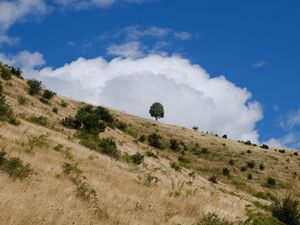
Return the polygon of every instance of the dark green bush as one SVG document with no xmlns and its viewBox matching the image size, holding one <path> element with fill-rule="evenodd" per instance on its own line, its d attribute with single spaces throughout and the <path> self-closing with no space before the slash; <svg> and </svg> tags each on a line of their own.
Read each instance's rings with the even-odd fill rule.
<svg viewBox="0 0 300 225">
<path fill-rule="evenodd" d="M 65 108 L 69 105 L 63 100 L 62 101 L 60 104 L 63 108 Z"/>
<path fill-rule="evenodd" d="M 229 176 L 230 174 L 230 173 L 229 169 L 225 167 L 224 169 L 223 167 L 223 175 L 225 176 Z"/>
<path fill-rule="evenodd" d="M 158 159 L 158 156 L 154 153 L 150 151 L 147 151 L 146 154 L 146 156 L 151 157 L 157 159 Z"/>
<path fill-rule="evenodd" d="M 104 139 L 99 139 L 98 144 L 100 148 L 100 151 L 104 154 L 108 155 L 114 158 L 118 159 L 120 155 L 120 152 L 118 151 L 116 143 L 110 138 L 102 138 Z"/>
<path fill-rule="evenodd" d="M 200 220 L 195 223 L 195 225 L 232 225 L 234 224 L 224 219 L 219 217 L 217 214 L 213 213 L 208 213 L 207 215 L 203 216 Z"/>
<path fill-rule="evenodd" d="M 42 82 L 34 79 L 30 79 L 26 81 L 28 82 L 27 83 L 29 90 L 29 94 L 32 95 L 38 95 L 42 89 L 41 84 L 42 86 Z"/>
<path fill-rule="evenodd" d="M 4 68 L 2 68 L 2 70 L 0 72 L 1 77 L 3 80 L 7 80 L 11 79 L 12 76 L 10 71 Z"/>
<path fill-rule="evenodd" d="M 270 215 L 261 213 L 251 213 L 248 215 L 248 219 L 244 222 L 239 224 L 242 225 L 286 225 L 284 224 L 274 217 Z"/>
<path fill-rule="evenodd" d="M 131 162 L 137 165 L 139 165 L 143 163 L 144 161 L 144 155 L 142 155 L 142 154 L 138 152 L 136 153 L 129 158 L 131 158 Z"/>
<path fill-rule="evenodd" d="M 264 144 L 260 147 L 264 149 L 269 149 L 269 146 L 265 144 Z"/>
<path fill-rule="evenodd" d="M 4 171 L 11 177 L 15 179 L 24 179 L 29 176 L 32 171 L 29 164 L 25 165 L 23 165 L 23 161 L 20 159 L 16 157 L 15 157 L 8 159 L 4 156 L 6 156 L 6 152 L 2 151 L 0 153 L 0 169 Z"/>
<path fill-rule="evenodd" d="M 233 166 L 234 164 L 235 166 L 235 161 L 232 159 L 229 160 L 229 165 Z"/>
<path fill-rule="evenodd" d="M 293 197 L 289 195 L 281 199 L 276 199 L 271 207 L 272 215 L 281 221 L 288 225 L 300 225 L 300 215 L 299 202 L 295 199 L 291 198 Z"/>
<path fill-rule="evenodd" d="M 12 110 L 6 103 L 6 100 L 3 91 L 2 83 L 0 81 L 0 121 L 7 121 L 14 125 L 18 125 L 20 123 L 16 123 L 17 121 L 13 111 Z"/>
<path fill-rule="evenodd" d="M 170 142 L 170 149 L 171 149 L 175 151 L 179 151 L 180 149 L 180 147 L 176 139 L 171 139 Z"/>
<path fill-rule="evenodd" d="M 47 90 L 44 90 L 43 94 L 43 98 L 50 100 L 51 99 L 55 96 L 56 96 L 56 93 L 50 90 L 46 89 Z"/>
<path fill-rule="evenodd" d="M 46 127 L 48 124 L 48 118 L 43 116 L 36 116 L 34 115 L 30 117 L 29 121 L 30 121 L 36 124 Z"/>
<path fill-rule="evenodd" d="M 252 180 L 253 178 L 252 174 L 248 174 L 247 178 L 248 180 Z"/>
<path fill-rule="evenodd" d="M 22 72 L 20 68 L 15 67 L 11 67 L 11 73 L 17 77 L 20 78 L 22 78 Z"/>
<path fill-rule="evenodd" d="M 218 184 L 218 181 L 217 176 L 213 175 L 214 176 L 209 177 L 209 181 L 216 184 L 217 182 Z"/>
<path fill-rule="evenodd" d="M 21 105 L 26 105 L 27 103 L 27 99 L 23 96 L 18 96 L 18 103 Z"/>
<path fill-rule="evenodd" d="M 262 162 L 259 166 L 260 171 L 261 170 L 264 170 L 265 168 L 264 164 Z"/>
<path fill-rule="evenodd" d="M 56 115 L 58 112 L 58 108 L 57 107 L 53 107 L 52 112 L 54 112 Z"/>
<path fill-rule="evenodd" d="M 161 136 L 155 133 L 152 134 L 148 136 L 148 141 L 149 145 L 153 146 L 154 147 L 159 149 L 163 149 L 163 144 L 162 146 L 161 139 L 162 139 Z"/>
<path fill-rule="evenodd" d="M 50 105 L 51 104 L 48 99 L 42 97 L 38 100 L 40 100 L 40 102 L 45 103 L 43 104 Z"/>
<path fill-rule="evenodd" d="M 267 186 L 272 187 L 274 187 L 276 184 L 276 180 L 274 178 L 270 177 L 268 177 L 267 182 Z"/>
<path fill-rule="evenodd" d="M 254 161 L 249 161 L 246 163 L 248 168 L 252 169 L 255 168 L 256 165 Z"/>
<path fill-rule="evenodd" d="M 146 138 L 145 135 L 141 135 L 139 138 L 140 143 L 141 142 L 145 142 Z"/>
</svg>

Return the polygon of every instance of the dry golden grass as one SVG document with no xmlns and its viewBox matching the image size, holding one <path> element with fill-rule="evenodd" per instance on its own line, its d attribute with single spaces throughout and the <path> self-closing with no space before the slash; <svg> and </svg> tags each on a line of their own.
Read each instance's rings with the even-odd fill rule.
<svg viewBox="0 0 300 225">
<path fill-rule="evenodd" d="M 257 201 L 263 204 L 270 204 L 269 200 L 262 200 L 253 196 L 258 192 L 269 192 L 273 197 L 289 191 L 299 199 L 300 193 L 299 168 L 300 156 L 294 156 L 292 149 L 283 154 L 273 149 L 264 150 L 259 147 L 251 146 L 177 126 L 160 123 L 112 110 L 114 116 L 128 125 L 128 132 L 108 128 L 100 136 L 111 137 L 117 142 L 119 151 L 131 154 L 149 151 L 155 152 L 160 158 L 145 157 L 143 165 L 135 166 L 121 160 L 117 161 L 80 145 L 78 139 L 73 137 L 74 131 L 61 127 L 60 122 L 64 117 L 75 114 L 77 109 L 84 104 L 61 96 L 55 96 L 50 105 L 43 104 L 38 97 L 28 96 L 25 81 L 15 78 L 4 83 L 7 101 L 21 120 L 21 125 L 15 126 L 0 121 L 0 147 L 4 147 L 9 156 L 15 156 L 30 164 L 34 172 L 29 178 L 23 181 L 13 180 L 0 170 L 0 225 L 61 224 L 109 224 L 152 225 L 171 224 L 192 225 L 199 217 L 208 212 L 214 212 L 233 221 L 246 219 L 246 205 L 254 208 Z M 148 135 L 154 132 L 159 133 L 163 138 L 163 142 L 167 145 L 172 137 L 184 142 L 188 149 L 184 156 L 192 161 L 184 166 L 179 173 L 170 167 L 170 162 L 177 162 L 180 154 L 169 149 L 158 150 L 136 140 L 141 135 Z M 89 200 L 80 199 L 77 185 L 70 175 L 63 173 L 63 166 L 66 162 L 77 166 L 82 172 L 78 179 L 86 183 L 88 188 L 95 190 L 96 195 Z M 47 117 L 48 123 L 46 127 L 32 123 L 29 119 L 32 115 Z M 195 155 L 191 150 L 197 142 L 201 148 L 208 148 L 208 154 Z M 275 178 L 278 184 L 274 189 L 263 186 L 269 176 Z M 255 160 L 256 167 L 245 172 L 239 170 L 249 160 Z M 17 100 L 19 96 L 27 97 L 27 105 L 20 105 Z M 219 180 L 218 184 L 213 184 L 207 180 L 212 175 L 216 175 Z M 222 170 L 226 166 L 230 171 L 230 177 L 222 176 Z M 265 170 L 258 170 L 259 163 L 264 163 Z M 229 159 L 235 160 L 235 165 L 229 166 Z M 254 176 L 252 180 L 247 180 L 248 172 Z M 58 114 L 51 111 L 53 107 L 58 107 Z M 60 105 L 63 100 L 67 103 L 67 108 Z M 188 175 L 192 172 L 196 173 L 194 179 Z"/>
</svg>

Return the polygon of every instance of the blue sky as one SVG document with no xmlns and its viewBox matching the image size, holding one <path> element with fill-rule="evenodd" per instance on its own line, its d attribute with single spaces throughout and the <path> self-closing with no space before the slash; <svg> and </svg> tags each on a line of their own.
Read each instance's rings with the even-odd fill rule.
<svg viewBox="0 0 300 225">
<path fill-rule="evenodd" d="M 87 61 L 101 57 L 112 67 L 111 60 L 119 59 L 132 61 L 135 67 L 141 67 L 136 71 L 123 61 L 118 64 L 127 67 L 131 74 L 146 71 L 149 76 L 144 79 L 133 77 L 127 79 L 123 78 L 109 83 L 114 93 L 119 91 L 120 82 L 129 88 L 136 82 L 159 84 L 161 88 L 156 92 L 164 96 L 163 89 L 168 88 L 174 91 L 173 95 L 187 99 L 181 106 L 193 108 L 197 103 L 197 95 L 190 94 L 196 90 L 200 96 L 208 96 L 216 106 L 211 108 L 212 112 L 201 114 L 207 103 L 199 103 L 199 113 L 189 115 L 190 119 L 199 116 L 195 121 L 199 127 L 213 132 L 228 132 L 235 139 L 248 137 L 251 139 L 276 145 L 300 148 L 300 114 L 298 85 L 300 81 L 300 25 L 300 2 L 296 0 L 259 1 L 219 0 L 200 1 L 166 0 L 147 1 L 139 0 L 100 0 L 96 1 L 66 0 L 49 1 L 37 0 L 18 0 L 14 1 L 0 1 L 0 60 L 23 67 L 27 74 L 41 79 L 49 87 L 63 94 L 89 101 L 128 111 L 143 116 L 140 108 L 133 109 L 142 99 L 126 99 L 122 94 L 113 97 L 109 96 L 110 90 L 102 89 L 98 94 L 105 97 L 97 99 L 96 90 L 106 85 L 106 81 L 96 79 L 104 72 L 98 69 L 97 62 Z M 187 71 L 194 65 L 198 65 L 207 72 L 194 72 L 204 77 L 209 73 L 209 83 L 216 82 L 213 78 L 219 78 L 222 74 L 230 84 L 225 83 L 222 87 L 234 95 L 239 94 L 241 90 L 231 89 L 231 85 L 241 88 L 246 88 L 253 98 L 247 97 L 244 103 L 238 102 L 237 108 L 232 107 L 232 112 L 224 110 L 230 115 L 222 116 L 213 110 L 222 108 L 220 97 L 209 93 L 214 92 L 199 80 L 198 86 L 189 84 L 179 85 L 180 74 L 184 73 L 183 60 L 188 60 Z M 71 68 L 64 65 L 73 62 L 75 69 L 95 65 L 95 70 L 91 69 L 91 73 L 100 73 L 89 86 L 80 84 L 78 76 Z M 252 109 L 236 114 L 236 110 L 244 110 L 241 104 L 248 106 L 248 102 L 258 102 L 261 109 L 254 109 L 256 114 L 251 121 L 244 122 L 253 115 Z M 159 74 L 166 70 L 171 71 L 172 63 L 177 64 L 183 65 L 174 68 L 179 75 L 174 77 L 166 73 L 161 79 L 153 78 L 152 74 Z M 227 125 L 233 123 L 236 115 L 244 119 L 237 123 L 246 128 L 240 130 L 246 134 L 238 136 L 235 131 L 240 129 Z M 62 72 L 74 78 L 64 87 L 57 88 Z M 64 90 L 67 88 L 81 88 L 82 92 L 94 92 L 83 97 Z M 171 65 L 158 71 L 153 71 L 145 65 L 147 63 L 160 66 L 160 62 Z M 179 120 L 173 115 L 166 121 L 189 126 L 188 118 Z M 155 61 L 149 57 L 154 55 L 164 57 Z M 162 98 L 161 101 L 173 101 L 171 93 L 166 99 Z M 176 81 L 177 86 L 172 87 L 169 81 Z M 32 57 L 30 66 L 23 65 Z M 140 89 L 127 94 L 140 94 Z M 116 75 L 113 67 L 108 73 Z M 143 89 L 151 91 L 150 85 Z M 21 57 L 25 50 L 28 56 Z M 232 101 L 231 96 L 223 100 Z M 77 62 L 80 57 L 85 61 Z M 94 85 L 99 81 L 99 88 Z M 180 58 L 173 59 L 174 54 Z M 189 95 L 192 100 L 189 106 Z M 220 86 L 212 85 L 212 89 Z M 216 117 L 209 117 L 213 113 Z M 9 11 L 11 15 L 4 14 Z M 151 101 L 150 97 L 145 100 Z M 160 100 L 159 94 L 156 98 Z"/>
</svg>

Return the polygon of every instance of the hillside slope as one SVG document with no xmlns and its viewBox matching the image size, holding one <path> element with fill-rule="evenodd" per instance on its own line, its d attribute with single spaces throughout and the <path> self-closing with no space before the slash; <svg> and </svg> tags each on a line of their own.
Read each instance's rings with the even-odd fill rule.
<svg viewBox="0 0 300 225">
<path fill-rule="evenodd" d="M 66 117 L 74 116 L 79 108 L 87 105 L 58 95 L 48 101 L 40 100 L 40 96 L 32 96 L 28 94 L 28 88 L 25 80 L 13 76 L 10 80 L 1 80 L 7 103 L 17 116 L 20 125 L 13 125 L 6 121 L 0 121 L 0 150 L 6 152 L 6 158 L 18 157 L 25 164 L 30 164 L 30 175 L 23 180 L 9 174 L 9 169 L 0 169 L 0 225 L 59 224 L 124 224 L 137 225 L 170 224 L 192 225 L 201 217 L 210 212 L 215 212 L 220 216 L 234 222 L 246 220 L 250 212 L 269 213 L 264 210 L 274 197 L 290 192 L 298 200 L 300 196 L 300 158 L 294 150 L 265 149 L 253 144 L 235 141 L 186 128 L 153 121 L 134 116 L 115 110 L 110 110 L 117 125 L 106 127 L 105 131 L 100 133 L 100 138 L 110 138 L 116 143 L 120 157 L 112 157 L 87 147 L 78 134 L 78 130 L 65 128 L 60 122 Z M 160 135 L 162 150 L 148 144 L 148 136 L 154 134 Z M 144 156 L 144 161 L 138 165 L 131 156 L 139 152 Z M 173 150 L 169 148 L 171 139 L 173 139 Z"/>
</svg>

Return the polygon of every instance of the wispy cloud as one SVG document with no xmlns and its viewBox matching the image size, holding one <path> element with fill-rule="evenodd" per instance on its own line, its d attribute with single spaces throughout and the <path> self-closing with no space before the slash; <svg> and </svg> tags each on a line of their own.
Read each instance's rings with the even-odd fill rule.
<svg viewBox="0 0 300 225">
<path fill-rule="evenodd" d="M 108 47 L 107 52 L 109 55 L 116 56 L 121 56 L 125 58 L 138 58 L 144 56 L 144 53 L 142 49 L 143 48 L 140 42 L 134 41 L 132 42 L 130 42 L 123 44 L 118 45 L 114 44 Z"/>
<path fill-rule="evenodd" d="M 258 61 L 260 62 L 254 63 L 251 67 L 254 69 L 258 69 L 264 67 L 268 65 L 267 62 L 263 61 Z"/>
</svg>

